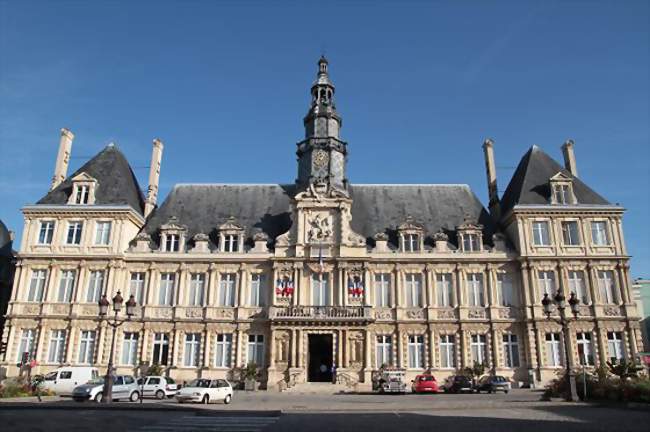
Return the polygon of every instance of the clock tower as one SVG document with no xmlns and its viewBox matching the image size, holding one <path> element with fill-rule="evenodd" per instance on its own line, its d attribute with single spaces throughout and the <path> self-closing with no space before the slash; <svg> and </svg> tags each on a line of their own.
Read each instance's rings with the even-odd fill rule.
<svg viewBox="0 0 650 432">
<path fill-rule="evenodd" d="M 334 99 L 335 88 L 328 75 L 328 60 L 323 55 L 318 62 L 318 71 L 317 78 L 311 88 L 311 104 L 308 112 L 304 119 L 305 133 L 305 139 L 297 144 L 298 168 L 297 184 L 301 191 L 312 187 L 320 193 L 337 191 L 347 196 L 348 182 L 346 177 L 347 143 L 340 139 L 340 129 L 343 121 L 336 110 Z"/>
</svg>

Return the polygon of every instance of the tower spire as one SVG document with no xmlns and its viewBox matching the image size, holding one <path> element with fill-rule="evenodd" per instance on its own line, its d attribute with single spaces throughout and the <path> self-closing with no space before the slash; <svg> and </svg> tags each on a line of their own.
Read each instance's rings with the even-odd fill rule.
<svg viewBox="0 0 650 432">
<path fill-rule="evenodd" d="M 312 184 L 331 187 L 343 191 L 347 190 L 347 180 L 345 176 L 345 167 L 347 159 L 347 144 L 340 139 L 340 131 L 342 120 L 336 109 L 334 99 L 335 87 L 329 76 L 329 62 L 322 54 L 318 62 L 317 76 L 311 88 L 311 101 L 309 109 L 303 121 L 305 129 L 305 139 L 299 143 L 297 152 L 299 163 L 297 184 L 304 188 Z"/>
</svg>

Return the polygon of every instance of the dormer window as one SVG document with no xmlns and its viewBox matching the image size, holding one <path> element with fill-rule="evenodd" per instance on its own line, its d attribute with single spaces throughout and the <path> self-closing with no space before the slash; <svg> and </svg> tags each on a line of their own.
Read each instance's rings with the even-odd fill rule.
<svg viewBox="0 0 650 432">
<path fill-rule="evenodd" d="M 458 244 L 463 252 L 480 252 L 482 249 L 482 232 L 483 226 L 479 224 L 475 224 L 466 220 L 464 223 L 457 227 Z"/>
<path fill-rule="evenodd" d="M 219 226 L 219 247 L 221 252 L 232 253 L 243 251 L 244 233 L 244 227 L 238 223 L 232 215 L 226 222 Z"/>
<path fill-rule="evenodd" d="M 67 203 L 74 205 L 91 205 L 95 203 L 95 192 L 97 184 L 97 180 L 83 172 L 74 177 L 72 180 L 72 192 Z"/>
<path fill-rule="evenodd" d="M 398 227 L 400 245 L 400 250 L 403 252 L 420 252 L 423 248 L 423 230 L 421 226 L 415 222 L 413 218 L 409 215 L 408 215 L 405 222 Z"/>
<path fill-rule="evenodd" d="M 551 204 L 560 205 L 569 205 L 576 204 L 577 201 L 573 192 L 572 183 L 572 179 L 560 172 L 549 179 L 551 194 L 550 198 Z"/>
<path fill-rule="evenodd" d="M 166 224 L 161 225 L 160 230 L 161 230 L 160 239 L 160 250 L 163 252 L 180 252 L 182 247 L 185 243 L 185 236 L 188 228 L 178 223 L 178 219 L 173 215 Z"/>
</svg>

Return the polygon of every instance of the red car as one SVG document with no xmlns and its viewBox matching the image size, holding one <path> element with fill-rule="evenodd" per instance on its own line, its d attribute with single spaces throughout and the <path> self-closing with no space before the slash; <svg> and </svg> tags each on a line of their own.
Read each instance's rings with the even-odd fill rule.
<svg viewBox="0 0 650 432">
<path fill-rule="evenodd" d="M 434 376 L 429 374 L 425 374 L 421 375 L 417 375 L 412 382 L 412 393 L 438 393 L 439 389 L 438 384 Z"/>
</svg>

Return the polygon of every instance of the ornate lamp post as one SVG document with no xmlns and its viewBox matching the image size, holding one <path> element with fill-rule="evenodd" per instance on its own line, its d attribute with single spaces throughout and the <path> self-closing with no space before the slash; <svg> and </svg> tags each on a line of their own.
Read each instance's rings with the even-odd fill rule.
<svg viewBox="0 0 650 432">
<path fill-rule="evenodd" d="M 564 345 L 566 372 L 569 381 L 570 391 L 567 395 L 567 401 L 578 401 L 576 385 L 575 375 L 571 369 L 570 362 L 570 355 L 571 349 L 570 340 L 569 323 L 572 319 L 576 321 L 579 313 L 579 306 L 580 302 L 573 291 L 568 301 L 573 317 L 567 315 L 566 312 L 567 303 L 565 297 L 560 290 L 552 299 L 545 293 L 541 303 L 542 303 L 547 319 L 555 321 L 562 326 Z M 559 313 L 559 319 L 551 317 L 554 307 L 558 309 Z"/>
<path fill-rule="evenodd" d="M 113 299 L 113 310 L 115 315 L 112 321 L 107 319 L 107 324 L 112 327 L 112 336 L 110 352 L 107 370 L 105 377 L 102 402 L 107 403 L 112 403 L 113 369 L 113 360 L 114 354 L 116 329 L 126 321 L 131 319 L 135 312 L 136 302 L 133 294 L 125 304 L 126 308 L 127 320 L 122 320 L 118 319 L 118 313 L 122 310 L 123 298 L 119 290 Z M 110 304 L 105 293 L 99 301 L 99 310 L 100 320 L 106 319 Z"/>
</svg>

